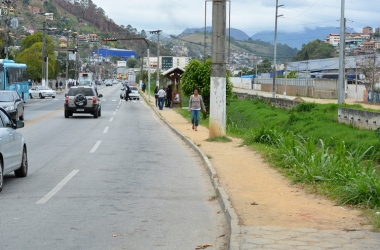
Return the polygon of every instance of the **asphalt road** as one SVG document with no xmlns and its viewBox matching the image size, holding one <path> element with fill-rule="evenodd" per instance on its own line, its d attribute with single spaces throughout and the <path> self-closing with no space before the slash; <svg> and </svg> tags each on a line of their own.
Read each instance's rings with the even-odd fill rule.
<svg viewBox="0 0 380 250">
<path fill-rule="evenodd" d="M 24 136 L 27 142 L 29 163 L 29 175 L 23 179 L 16 179 L 13 174 L 5 176 L 3 191 L 0 194 L 0 249 L 192 249 L 201 244 L 217 244 L 213 249 L 224 249 L 225 237 L 217 238 L 226 233 L 226 223 L 218 201 L 208 201 L 214 194 L 206 172 L 195 154 L 166 127 L 154 114 L 144 101 L 126 102 L 119 99 L 120 85 L 110 87 L 99 87 L 99 92 L 104 94 L 102 105 L 102 115 L 98 120 L 88 115 L 76 115 L 72 118 L 66 120 L 63 115 L 63 94 L 59 94 L 56 99 L 33 99 L 27 101 L 25 109 L 25 128 L 19 130 Z"/>
</svg>

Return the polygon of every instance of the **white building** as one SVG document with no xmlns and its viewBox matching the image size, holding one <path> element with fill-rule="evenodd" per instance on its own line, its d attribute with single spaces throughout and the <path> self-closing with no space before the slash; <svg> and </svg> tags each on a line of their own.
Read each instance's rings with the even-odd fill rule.
<svg viewBox="0 0 380 250">
<path fill-rule="evenodd" d="M 165 71 L 174 67 L 180 66 L 178 67 L 184 68 L 188 65 L 190 61 L 190 57 L 181 57 L 165 56 L 161 56 L 159 59 L 160 66 L 160 70 Z M 157 66 L 157 57 L 150 57 L 150 67 L 152 70 L 156 70 Z M 144 67 L 148 68 L 148 61 L 147 57 L 144 57 Z"/>
</svg>

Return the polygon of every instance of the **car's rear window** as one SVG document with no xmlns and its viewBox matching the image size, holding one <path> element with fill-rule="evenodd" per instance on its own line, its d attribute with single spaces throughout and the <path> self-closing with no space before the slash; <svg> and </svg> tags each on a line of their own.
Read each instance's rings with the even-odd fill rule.
<svg viewBox="0 0 380 250">
<path fill-rule="evenodd" d="M 75 96 L 79 94 L 82 94 L 86 96 L 95 96 L 94 91 L 93 89 L 89 88 L 71 88 L 68 93 L 69 96 Z"/>
<path fill-rule="evenodd" d="M 130 87 L 131 90 L 138 91 L 138 88 L 133 86 Z"/>
</svg>

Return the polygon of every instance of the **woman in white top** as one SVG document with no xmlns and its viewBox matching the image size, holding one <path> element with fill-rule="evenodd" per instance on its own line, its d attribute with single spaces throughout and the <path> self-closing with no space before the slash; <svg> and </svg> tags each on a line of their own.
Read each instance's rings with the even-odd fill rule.
<svg viewBox="0 0 380 250">
<path fill-rule="evenodd" d="M 194 87 L 193 94 L 190 98 L 189 103 L 189 114 L 191 111 L 192 129 L 196 131 L 199 123 L 200 114 L 201 108 L 205 113 L 206 111 L 206 109 L 201 95 L 199 95 L 199 89 Z"/>
</svg>

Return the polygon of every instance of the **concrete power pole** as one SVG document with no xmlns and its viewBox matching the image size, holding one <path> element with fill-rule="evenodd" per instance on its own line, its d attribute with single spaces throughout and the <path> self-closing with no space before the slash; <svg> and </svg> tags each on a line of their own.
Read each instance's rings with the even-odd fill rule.
<svg viewBox="0 0 380 250">
<path fill-rule="evenodd" d="M 47 59 L 46 50 L 46 21 L 44 21 L 43 24 L 43 34 L 42 41 L 43 39 L 42 56 L 42 77 L 41 81 L 43 87 L 44 86 L 46 85 L 45 72 L 45 64 Z"/>
<path fill-rule="evenodd" d="M 157 66 L 156 73 L 157 75 L 156 86 L 159 86 L 160 74 L 160 65 L 159 61 L 160 53 L 160 47 L 159 49 L 160 43 L 160 32 L 161 34 L 162 30 L 157 30 L 155 31 L 150 31 L 150 34 L 157 34 L 158 38 L 157 45 Z M 148 63 L 149 65 L 149 62 Z"/>
<path fill-rule="evenodd" d="M 226 135 L 226 0 L 213 0 L 212 19 L 212 63 L 210 85 L 210 110 L 209 137 L 212 138 Z"/>
<path fill-rule="evenodd" d="M 338 92 L 338 104 L 343 104 L 345 101 L 345 49 L 345 0 L 341 0 L 341 10 L 340 31 L 340 35 L 339 64 L 339 73 Z"/>
<path fill-rule="evenodd" d="M 141 55 L 141 62 L 140 77 L 139 82 L 140 88 L 142 87 L 143 79 L 143 64 L 144 52 L 142 52 Z M 149 94 L 150 96 L 150 93 Z"/>
<path fill-rule="evenodd" d="M 273 76 L 272 75 L 273 80 L 272 97 L 275 98 L 276 96 L 276 86 L 277 68 L 277 25 L 278 17 L 284 16 L 282 15 L 278 15 L 278 8 L 284 6 L 282 5 L 278 5 L 278 0 L 276 0 L 276 6 L 275 21 L 275 25 L 274 44 L 274 51 Z"/>
<path fill-rule="evenodd" d="M 6 29 L 5 33 L 6 37 L 6 45 L 4 49 L 5 55 L 7 60 L 9 57 L 9 45 L 10 41 L 9 36 L 10 16 L 10 8 L 11 0 L 6 0 L 2 2 L 7 4 L 7 17 L 5 21 Z"/>
</svg>

